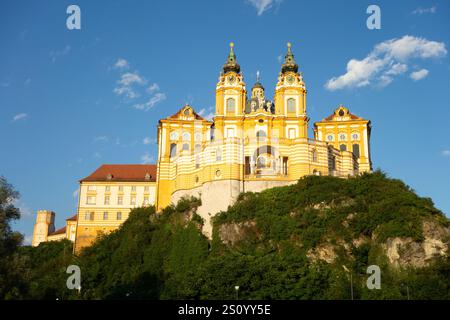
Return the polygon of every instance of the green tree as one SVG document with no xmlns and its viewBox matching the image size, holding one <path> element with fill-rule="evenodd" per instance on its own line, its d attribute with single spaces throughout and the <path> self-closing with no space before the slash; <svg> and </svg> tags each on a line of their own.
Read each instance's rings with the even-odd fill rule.
<svg viewBox="0 0 450 320">
<path fill-rule="evenodd" d="M 23 237 L 20 233 L 12 231 L 11 226 L 11 222 L 20 218 L 20 212 L 18 208 L 14 206 L 14 202 L 18 199 L 19 195 L 4 177 L 0 177 L 0 298 L 5 299 L 16 299 L 21 297 L 25 284 L 22 278 L 23 262 L 21 258 L 18 254 L 18 248 L 23 241 Z"/>
</svg>

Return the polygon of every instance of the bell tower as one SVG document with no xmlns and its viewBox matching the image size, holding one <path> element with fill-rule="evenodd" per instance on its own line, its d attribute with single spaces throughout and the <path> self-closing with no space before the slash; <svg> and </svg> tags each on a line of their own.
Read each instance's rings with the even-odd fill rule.
<svg viewBox="0 0 450 320">
<path fill-rule="evenodd" d="M 216 87 L 216 117 L 228 117 L 241 116 L 244 112 L 246 100 L 246 91 L 245 84 L 243 81 L 243 76 L 240 72 L 240 67 L 236 60 L 236 56 L 234 52 L 234 44 L 230 42 L 230 51 L 226 62 L 220 75 L 218 83 Z"/>
<path fill-rule="evenodd" d="M 47 210 L 39 210 L 37 213 L 36 222 L 34 228 L 32 243 L 32 246 L 38 246 L 42 242 L 46 242 L 49 233 L 51 233 L 55 231 L 54 221 L 55 217 L 55 213 L 51 211 Z"/>
<path fill-rule="evenodd" d="M 291 49 L 291 43 L 287 43 L 287 51 L 283 65 L 279 74 L 275 92 L 275 114 L 285 116 L 287 121 L 294 120 L 298 121 L 298 129 L 295 134 L 295 138 L 307 138 L 308 130 L 308 122 L 309 120 L 306 113 L 306 97 L 307 91 L 302 74 L 298 72 L 298 67 Z"/>
</svg>

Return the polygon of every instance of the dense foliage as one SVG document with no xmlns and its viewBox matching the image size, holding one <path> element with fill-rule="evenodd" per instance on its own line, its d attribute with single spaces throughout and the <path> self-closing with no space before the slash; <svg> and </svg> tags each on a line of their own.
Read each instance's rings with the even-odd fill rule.
<svg viewBox="0 0 450 320">
<path fill-rule="evenodd" d="M 260 193 L 243 193 L 236 204 L 215 217 L 213 240 L 209 242 L 200 231 L 203 219 L 194 212 L 201 203 L 196 199 L 183 199 L 176 205 L 157 213 L 153 207 L 135 209 L 121 228 L 107 235 L 101 235 L 93 246 L 85 249 L 76 257 L 71 254 L 71 245 L 68 241 L 45 243 L 36 248 L 24 247 L 13 251 L 18 258 L 17 268 L 23 276 L 15 280 L 17 285 L 0 292 L 2 298 L 47 299 L 236 299 L 301 299 L 350 299 L 352 282 L 355 299 L 450 299 L 450 256 L 439 258 L 425 268 L 399 268 L 391 266 L 381 247 L 385 240 L 394 237 L 410 237 L 419 242 L 423 240 L 422 222 L 426 220 L 448 227 L 450 221 L 433 204 L 430 199 L 418 197 L 411 189 L 399 180 L 388 179 L 383 173 L 377 172 L 346 180 L 330 177 L 304 177 L 295 185 L 267 190 Z M 250 224 L 249 233 L 232 244 L 223 242 L 221 231 L 224 226 L 244 223 Z M 310 251 L 325 242 L 334 243 L 338 249 L 336 259 L 330 263 L 310 258 Z M 81 292 L 66 289 L 66 268 L 70 263 L 81 266 Z M 381 290 L 370 290 L 366 288 L 367 266 L 372 264 L 379 265 L 383 273 Z M 370 240 L 357 247 L 351 241 L 362 237 Z M 350 243 L 346 249 L 341 243 Z M 8 274 L 14 271 L 1 269 Z"/>
</svg>

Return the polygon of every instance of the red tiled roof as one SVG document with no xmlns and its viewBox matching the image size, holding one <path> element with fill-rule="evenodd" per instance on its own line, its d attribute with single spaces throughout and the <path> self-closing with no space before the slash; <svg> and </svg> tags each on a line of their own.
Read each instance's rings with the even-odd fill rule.
<svg viewBox="0 0 450 320">
<path fill-rule="evenodd" d="M 77 221 L 77 214 L 76 214 L 71 217 L 65 220 L 68 221 Z"/>
<path fill-rule="evenodd" d="M 67 233 L 66 232 L 66 228 L 65 226 L 53 232 L 48 234 L 48 236 L 56 235 L 61 234 Z"/>
<path fill-rule="evenodd" d="M 154 164 L 105 164 L 101 166 L 90 175 L 79 181 L 82 182 L 107 181 L 139 181 L 146 182 L 144 181 L 152 182 L 156 182 L 156 176 L 157 166 Z"/>
</svg>

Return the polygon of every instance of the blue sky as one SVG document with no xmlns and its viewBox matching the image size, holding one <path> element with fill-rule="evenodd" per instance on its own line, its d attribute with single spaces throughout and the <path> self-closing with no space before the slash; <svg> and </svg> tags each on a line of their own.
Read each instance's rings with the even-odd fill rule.
<svg viewBox="0 0 450 320">
<path fill-rule="evenodd" d="M 61 226 L 66 218 L 76 212 L 78 180 L 86 176 L 103 163 L 135 163 L 152 162 L 156 157 L 156 128 L 158 120 L 174 113 L 187 102 L 205 116 L 211 113 L 215 100 L 214 91 L 220 70 L 227 56 L 229 41 L 233 43 L 247 86 L 253 85 L 258 69 L 268 97 L 272 98 L 281 58 L 285 53 L 287 41 L 292 42 L 295 57 L 304 76 L 308 91 L 308 112 L 312 123 L 329 115 L 338 104 L 344 104 L 354 113 L 372 121 L 372 154 L 374 167 L 383 169 L 392 177 L 402 179 L 421 195 L 431 197 L 439 209 L 450 214 L 450 62 L 448 53 L 450 42 L 450 1 L 326 1 L 274 0 L 182 1 L 28 1 L 1 1 L 0 14 L 0 172 L 22 195 L 17 203 L 24 215 L 13 227 L 30 238 L 37 209 L 50 209 L 57 213 L 57 226 Z M 66 9 L 71 3 L 81 7 L 81 30 L 67 30 L 66 25 Z M 367 7 L 375 3 L 381 8 L 381 30 L 370 30 L 366 27 Z"/>
</svg>

